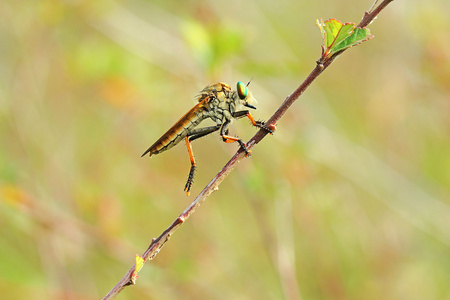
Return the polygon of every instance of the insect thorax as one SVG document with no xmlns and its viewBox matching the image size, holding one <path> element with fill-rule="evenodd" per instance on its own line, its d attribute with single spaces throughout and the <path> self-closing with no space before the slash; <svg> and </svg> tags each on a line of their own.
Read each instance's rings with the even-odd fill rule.
<svg viewBox="0 0 450 300">
<path fill-rule="evenodd" d="M 225 92 L 218 92 L 215 96 L 210 99 L 208 107 L 208 114 L 210 118 L 218 124 L 221 124 L 227 121 L 231 121 L 231 120 L 236 108 L 236 99 L 234 91 L 227 91 Z"/>
<path fill-rule="evenodd" d="M 231 120 L 236 107 L 236 102 L 235 104 L 237 98 L 236 91 L 232 91 L 231 87 L 225 83 L 220 82 L 209 85 L 203 89 L 197 97 L 197 101 L 201 102 L 207 98 L 208 98 L 207 102 L 204 104 L 203 108 L 202 119 L 209 118 L 218 124 L 223 124 L 227 120 Z"/>
</svg>

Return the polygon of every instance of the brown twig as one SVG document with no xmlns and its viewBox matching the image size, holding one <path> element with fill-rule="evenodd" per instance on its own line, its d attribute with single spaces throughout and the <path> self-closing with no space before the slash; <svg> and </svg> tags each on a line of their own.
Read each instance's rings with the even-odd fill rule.
<svg viewBox="0 0 450 300">
<path fill-rule="evenodd" d="M 190 217 L 208 196 L 218 189 L 220 184 L 246 155 L 241 147 L 237 152 L 221 170 L 208 184 L 202 191 L 178 218 L 157 238 L 153 239 L 149 247 L 141 257 L 146 261 L 153 259 L 176 230 L 180 226 Z M 274 114 L 269 119 L 265 125 L 270 128 L 275 128 L 277 122 L 308 87 L 333 61 L 337 55 L 328 58 L 323 58 L 319 59 L 315 68 L 304 81 L 292 94 L 287 97 Z M 107 295 L 102 299 L 112 299 L 127 286 L 135 283 L 136 273 L 134 265 Z M 364 27 L 371 23 L 374 19 L 392 0 L 384 0 L 376 7 L 372 11 L 366 12 L 362 20 L 356 27 Z M 249 141 L 246 145 L 248 151 L 262 140 L 269 132 L 265 129 L 260 129 Z"/>
<path fill-rule="evenodd" d="M 362 28 L 368 26 L 377 16 L 390 2 L 395 1 L 393 0 L 383 0 L 381 4 L 380 2 L 380 5 L 376 7 L 374 7 L 378 0 L 376 0 L 374 4 L 368 12 L 365 12 L 365 14 L 363 18 L 359 24 L 358 23 L 357 27 Z"/>
</svg>

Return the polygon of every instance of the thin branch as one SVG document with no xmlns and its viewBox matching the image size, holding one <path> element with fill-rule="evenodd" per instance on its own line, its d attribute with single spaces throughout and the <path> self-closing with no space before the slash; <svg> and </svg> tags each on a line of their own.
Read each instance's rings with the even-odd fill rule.
<svg viewBox="0 0 450 300">
<path fill-rule="evenodd" d="M 379 1 L 377 0 L 376 0 L 373 5 L 369 11 L 370 12 L 365 12 L 365 14 L 363 18 L 359 24 L 356 26 L 362 28 L 368 26 L 378 15 L 386 6 L 394 0 L 384 0 L 378 7 L 374 8 L 375 4 Z"/>
<path fill-rule="evenodd" d="M 176 230 L 191 216 L 207 197 L 217 190 L 221 182 L 230 174 L 240 161 L 246 157 L 244 151 L 240 148 L 230 160 L 222 169 L 208 184 L 186 209 L 158 238 L 153 239 L 149 247 L 142 256 L 145 262 L 154 258 Z M 321 73 L 334 61 L 336 55 L 330 58 L 318 61 L 316 66 L 304 81 L 292 94 L 287 97 L 277 110 L 269 119 L 265 124 L 271 128 L 275 128 L 276 124 L 286 112 L 289 108 Z M 127 286 L 135 283 L 136 273 L 134 265 L 107 295 L 102 299 L 112 299 Z M 371 23 L 374 19 L 392 0 L 384 0 L 381 4 L 365 14 L 358 27 L 364 27 Z M 247 142 L 248 151 L 261 141 L 269 132 L 265 129 L 261 129 Z M 340 54 L 346 50 L 343 50 Z"/>
</svg>

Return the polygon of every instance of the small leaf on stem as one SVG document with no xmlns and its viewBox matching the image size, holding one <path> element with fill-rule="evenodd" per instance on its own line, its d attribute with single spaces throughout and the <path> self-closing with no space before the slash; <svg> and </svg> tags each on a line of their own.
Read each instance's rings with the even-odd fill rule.
<svg viewBox="0 0 450 300">
<path fill-rule="evenodd" d="M 346 23 L 344 24 L 338 20 L 334 19 L 330 19 L 324 22 L 322 19 L 315 21 L 321 32 L 323 38 L 322 53 L 321 61 L 331 58 L 335 55 L 344 50 L 357 45 L 372 38 L 374 36 L 370 34 L 370 30 L 366 28 L 357 28 L 355 23 Z"/>
<path fill-rule="evenodd" d="M 136 278 L 137 280 L 138 275 L 137 275 L 138 273 L 142 268 L 145 262 L 143 258 L 140 255 L 136 254 L 136 259 L 135 268 L 132 274 L 131 275 L 131 280 L 132 284 L 135 284 Z"/>
</svg>

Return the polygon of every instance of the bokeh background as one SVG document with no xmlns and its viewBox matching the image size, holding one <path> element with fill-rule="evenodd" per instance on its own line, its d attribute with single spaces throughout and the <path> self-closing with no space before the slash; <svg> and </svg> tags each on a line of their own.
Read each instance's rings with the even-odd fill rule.
<svg viewBox="0 0 450 300">
<path fill-rule="evenodd" d="M 314 20 L 336 18 L 344 22 L 359 22 L 370 1 L 236 1 L 127 1 L 45 0 L 37 1 L 1 1 L 0 10 L 0 293 L 2 299 L 99 299 L 107 293 L 134 263 L 134 255 L 143 251 L 177 217 L 237 150 L 237 145 L 222 143 L 216 133 L 193 143 L 199 168 L 190 198 L 182 192 L 189 169 L 189 159 L 183 143 L 168 152 L 149 158 L 139 156 L 194 104 L 194 96 L 206 85 L 220 80 L 232 84 L 253 79 L 250 87 L 258 102 L 257 119 L 266 119 L 311 71 L 320 55 L 321 36 Z M 395 0 L 369 28 L 376 38 L 344 53 L 328 68 L 279 122 L 277 132 L 263 140 L 192 217 L 175 234 L 155 259 L 144 267 L 135 286 L 126 288 L 117 299 L 450 299 L 450 23 L 450 2 L 446 0 Z M 234 122 L 229 132 L 247 140 L 256 132 L 246 120 Z"/>
</svg>

